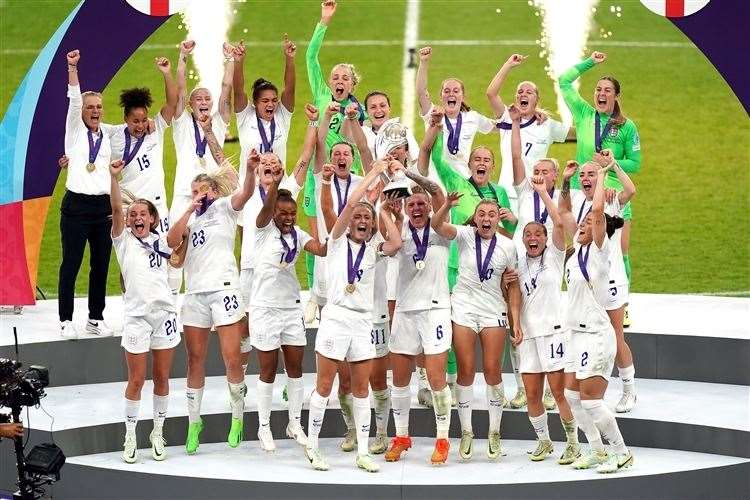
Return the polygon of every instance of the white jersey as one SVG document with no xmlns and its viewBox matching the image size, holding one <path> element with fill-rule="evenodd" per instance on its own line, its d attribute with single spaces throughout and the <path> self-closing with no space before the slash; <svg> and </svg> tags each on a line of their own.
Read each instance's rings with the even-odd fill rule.
<svg viewBox="0 0 750 500">
<path fill-rule="evenodd" d="M 202 215 L 198 216 L 194 213 L 190 217 L 188 224 L 187 252 L 184 267 L 186 279 L 186 294 L 190 294 L 230 289 L 239 287 L 239 277 L 234 252 L 234 248 L 237 218 L 240 212 L 234 210 L 231 204 L 231 196 L 226 196 L 215 200 Z"/>
<path fill-rule="evenodd" d="M 373 324 L 387 323 L 389 319 L 389 315 L 387 295 L 387 279 L 386 281 L 388 262 L 389 259 L 385 257 L 377 260 L 375 267 L 375 272 L 374 291 L 372 316 Z"/>
<path fill-rule="evenodd" d="M 255 191 L 242 210 L 239 222 L 242 221 L 242 237 L 240 267 L 242 269 L 251 269 L 255 267 L 255 245 L 256 241 L 255 234 L 257 217 L 262 208 L 265 197 L 265 191 L 260 191 L 263 189 L 261 185 L 256 185 Z M 285 189 L 291 192 L 292 198 L 296 199 L 302 187 L 298 185 L 294 177 L 286 177 L 280 182 L 279 189 Z"/>
<path fill-rule="evenodd" d="M 261 147 L 263 143 L 259 126 L 263 128 L 266 139 L 271 139 L 271 122 L 259 118 L 254 105 L 249 101 L 247 105 L 242 111 L 236 113 L 238 134 L 241 147 L 240 160 L 240 168 L 244 170 L 249 153 L 253 148 L 259 153 L 264 152 Z M 286 159 L 287 141 L 289 133 L 292 115 L 280 101 L 273 115 L 274 133 L 271 142 L 272 151 L 279 157 L 282 165 L 286 166 Z"/>
<path fill-rule="evenodd" d="M 83 100 L 79 86 L 68 85 L 67 95 L 69 103 L 66 120 L 64 146 L 66 155 L 69 161 L 67 170 L 66 189 L 79 194 L 92 195 L 109 195 L 111 183 L 109 170 L 111 151 L 109 135 L 105 132 L 112 126 L 103 124 L 99 128 L 99 134 L 91 134 L 94 144 L 101 137 L 100 147 L 94 161 L 95 169 L 91 173 L 86 169 L 89 162 L 89 144 L 88 129 L 83 121 L 82 114 Z"/>
<path fill-rule="evenodd" d="M 516 268 L 516 247 L 511 240 L 501 234 L 496 234 L 496 245 L 487 270 L 488 279 L 480 281 L 476 255 L 476 228 L 469 226 L 455 226 L 457 233 L 456 240 L 459 256 L 459 265 L 457 282 L 453 290 L 453 295 L 452 299 L 454 306 L 458 305 L 462 310 L 482 316 L 500 317 L 507 307 L 501 291 L 501 278 L 504 271 L 507 267 Z M 481 257 L 483 263 L 487 255 L 491 240 L 480 239 Z"/>
<path fill-rule="evenodd" d="M 356 313 L 360 313 L 369 320 L 372 316 L 376 262 L 382 258 L 378 251 L 378 247 L 384 241 L 378 234 L 367 242 L 362 244 L 355 243 L 345 234 L 336 239 L 329 239 L 327 245 L 327 264 L 326 275 L 328 304 L 333 304 Z M 351 293 L 345 291 L 348 284 L 348 254 L 351 250 L 352 264 L 356 262 L 358 253 L 364 244 L 365 250 L 353 283 L 356 289 Z"/>
<path fill-rule="evenodd" d="M 589 331 L 594 332 L 603 330 L 611 324 L 605 308 L 608 301 L 609 261 L 609 248 L 611 244 L 605 236 L 601 250 L 595 243 L 584 246 L 577 244 L 573 245 L 575 252 L 567 261 L 565 277 L 567 283 L 568 309 L 567 325 L 570 329 L 578 331 Z M 585 264 L 589 279 L 587 280 L 581 270 L 581 262 Z"/>
<path fill-rule="evenodd" d="M 549 215 L 543 201 L 535 191 L 527 176 L 520 185 L 514 186 L 515 191 L 518 196 L 518 209 L 517 213 L 518 221 L 513 238 L 520 254 L 523 248 L 523 231 L 526 225 L 530 222 L 544 218 L 543 224 L 547 230 L 548 242 L 550 241 L 554 225 L 552 219 Z M 552 194 L 552 199 L 556 206 L 559 202 L 559 190 L 555 189 Z"/>
<path fill-rule="evenodd" d="M 122 170 L 122 179 L 119 183 L 122 190 L 126 190 L 139 198 L 147 199 L 157 205 L 166 207 L 166 195 L 163 156 L 164 133 L 169 126 L 159 111 L 154 118 L 156 131 L 152 133 L 144 135 L 143 140 L 134 157 Z M 109 132 L 112 154 L 112 160 L 124 159 L 124 153 L 126 142 L 127 126 L 123 124 L 109 128 Z M 130 154 L 132 155 L 137 143 L 137 138 L 130 136 Z"/>
<path fill-rule="evenodd" d="M 182 114 L 173 119 L 173 136 L 176 153 L 176 169 L 173 196 L 187 196 L 192 197 L 191 186 L 192 181 L 198 174 L 214 171 L 217 165 L 207 144 L 204 156 L 205 168 L 201 163 L 196 151 L 197 146 L 196 142 L 194 120 L 192 115 L 188 110 L 184 110 Z M 212 130 L 218 142 L 219 146 L 223 146 L 228 126 L 223 120 L 218 110 L 212 116 Z M 205 137 L 202 128 L 197 124 L 198 132 L 202 141 Z"/>
<path fill-rule="evenodd" d="M 580 224 L 591 210 L 592 206 L 592 201 L 587 199 L 583 190 L 577 189 L 571 189 L 570 193 L 571 201 L 571 210 L 577 225 Z"/>
<path fill-rule="evenodd" d="M 563 275 L 565 258 L 565 250 L 560 250 L 550 242 L 541 256 L 532 258 L 525 254 L 519 254 L 518 261 L 519 284 L 522 298 L 521 323 L 524 339 L 528 339 L 563 332 L 562 311 L 562 292 L 561 287 Z"/>
<path fill-rule="evenodd" d="M 338 213 L 342 210 L 346 203 L 349 195 L 359 184 L 363 178 L 357 175 L 351 174 L 348 180 L 338 180 L 339 184 L 339 190 L 336 189 L 336 178 L 332 179 L 330 188 L 333 201 L 334 210 Z M 316 295 L 325 298 L 327 295 L 327 280 L 326 263 L 327 257 L 323 257 L 315 256 L 314 275 L 314 291 Z M 325 243 L 328 235 L 320 199 L 322 176 L 321 174 L 315 174 L 316 219 L 318 231 L 318 238 L 321 243 Z M 341 198 L 341 204 L 339 204 L 338 195 L 339 191 Z"/>
<path fill-rule="evenodd" d="M 253 277 L 251 307 L 255 308 L 259 307 L 288 309 L 300 307 L 300 287 L 295 270 L 295 263 L 303 251 L 304 246 L 313 238 L 308 234 L 297 226 L 293 226 L 296 236 L 296 250 L 292 262 L 287 262 L 287 251 L 282 242 L 282 236 L 291 252 L 295 247 L 295 239 L 292 234 L 282 234 L 272 219 L 265 227 L 255 229 L 255 244 L 256 262 Z"/>
<path fill-rule="evenodd" d="M 487 134 L 493 131 L 496 125 L 496 121 L 485 116 L 475 111 L 460 111 L 462 122 L 460 133 L 457 153 L 453 154 L 448 150 L 449 128 L 444 124 L 443 131 L 444 137 L 442 158 L 465 178 L 471 177 L 471 173 L 468 167 L 469 158 L 471 153 L 474 137 L 478 131 L 483 134 Z M 425 123 L 425 127 L 429 128 L 430 114 L 435 105 L 432 105 L 425 115 L 422 117 Z M 447 119 L 455 130 L 457 120 L 453 119 Z"/>
<path fill-rule="evenodd" d="M 176 311 L 168 281 L 168 258 L 158 252 L 170 253 L 166 240 L 152 233 L 142 240 L 138 239 L 132 232 L 130 228 L 125 228 L 119 236 L 112 238 L 113 245 L 123 278 L 125 289 L 123 296 L 124 316 L 143 316 L 156 311 Z"/>
<path fill-rule="evenodd" d="M 430 227 L 429 220 L 425 226 L 428 230 L 428 243 L 424 261 L 424 269 L 418 270 L 416 266 L 416 260 L 417 246 L 414 240 L 408 221 L 405 221 L 402 231 L 402 247 L 397 254 L 398 264 L 397 297 L 395 311 L 414 311 L 450 308 L 450 296 L 447 277 L 447 266 L 450 241 L 437 233 Z M 416 230 L 418 239 L 422 242 L 424 234 L 424 227 Z"/>
<path fill-rule="evenodd" d="M 406 127 L 408 147 L 408 155 L 410 163 L 415 163 L 418 159 L 420 147 L 410 128 Z M 378 152 L 375 151 L 375 144 L 377 136 L 377 132 L 368 124 L 362 126 L 363 131 L 367 141 L 368 148 L 373 159 L 378 159 Z"/>
<path fill-rule="evenodd" d="M 629 284 L 624 263 L 621 245 L 622 228 L 616 230 L 610 239 L 610 249 L 609 260 L 610 264 L 609 277 L 609 288 L 625 285 Z M 619 202 L 619 198 L 615 197 L 612 203 L 605 206 L 605 213 L 611 216 L 615 216 L 622 217 L 622 209 Z"/>
<path fill-rule="evenodd" d="M 553 142 L 565 142 L 570 127 L 553 119 L 549 118 L 540 124 L 536 121 L 527 126 L 520 129 L 521 147 L 521 155 L 525 167 L 526 177 L 530 178 L 533 174 L 533 167 L 540 159 L 548 157 L 548 150 Z M 511 146 L 512 131 L 510 129 L 500 128 L 500 147 L 502 162 L 499 184 L 504 187 L 510 196 L 514 197 L 515 192 L 513 188 L 514 182 Z M 500 123 L 511 125 L 507 107 L 500 119 Z"/>
</svg>

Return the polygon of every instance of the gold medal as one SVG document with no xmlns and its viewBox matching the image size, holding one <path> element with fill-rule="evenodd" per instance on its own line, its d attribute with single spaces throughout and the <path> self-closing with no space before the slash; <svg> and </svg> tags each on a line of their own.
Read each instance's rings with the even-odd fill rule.
<svg viewBox="0 0 750 500">
<path fill-rule="evenodd" d="M 356 289 L 356 287 L 354 283 L 350 283 L 345 287 L 345 291 L 350 294 L 353 293 Z"/>
<path fill-rule="evenodd" d="M 205 168 L 206 166 L 206 161 L 205 157 L 199 157 L 199 163 L 201 167 Z"/>
<path fill-rule="evenodd" d="M 415 266 L 418 271 L 420 271 L 424 269 L 425 267 L 425 261 L 423 260 L 418 260 L 415 262 Z"/>
<path fill-rule="evenodd" d="M 93 163 L 88 163 L 86 167 L 87 171 L 90 173 L 94 172 L 96 168 L 96 165 Z"/>
</svg>

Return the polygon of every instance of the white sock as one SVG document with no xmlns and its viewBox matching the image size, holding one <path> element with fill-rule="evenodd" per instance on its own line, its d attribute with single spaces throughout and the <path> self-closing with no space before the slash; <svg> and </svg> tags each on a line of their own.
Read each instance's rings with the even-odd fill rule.
<svg viewBox="0 0 750 500">
<path fill-rule="evenodd" d="M 539 440 L 550 440 L 548 429 L 548 420 L 547 413 L 543 412 L 540 416 L 534 416 L 528 415 L 529 420 Z"/>
<path fill-rule="evenodd" d="M 580 398 L 580 393 L 566 388 L 564 393 L 575 419 L 579 426 L 583 431 L 592 450 L 598 452 L 605 452 L 599 431 L 587 411 L 583 410 L 582 402 Z"/>
<path fill-rule="evenodd" d="M 518 350 L 511 342 L 510 347 L 510 359 L 517 387 L 517 391 L 520 390 L 524 390 L 524 388 L 522 376 L 519 370 L 520 366 L 520 359 Z"/>
<path fill-rule="evenodd" d="M 297 428 L 301 428 L 301 414 L 304 396 L 304 385 L 302 377 L 298 378 L 288 378 L 287 383 L 288 409 L 289 421 L 292 427 Z"/>
<path fill-rule="evenodd" d="M 246 376 L 247 372 L 247 370 L 248 364 L 242 364 L 243 376 Z"/>
<path fill-rule="evenodd" d="M 458 413 L 462 431 L 467 431 L 472 432 L 472 415 L 473 393 L 473 386 L 463 386 L 456 383 L 456 392 Z"/>
<path fill-rule="evenodd" d="M 619 375 L 623 385 L 623 393 L 635 393 L 635 370 L 634 365 L 630 365 L 630 366 L 618 369 Z"/>
<path fill-rule="evenodd" d="M 615 417 L 611 410 L 604 404 L 602 399 L 586 400 L 581 401 L 582 406 L 586 412 L 591 418 L 602 436 L 607 440 L 617 454 L 626 454 L 627 450 Z"/>
<path fill-rule="evenodd" d="M 450 427 L 451 413 L 451 393 L 450 388 L 446 385 L 441 391 L 432 391 L 433 407 L 436 423 L 436 439 L 447 439 Z"/>
<path fill-rule="evenodd" d="M 264 382 L 259 378 L 257 382 L 257 403 L 259 423 L 259 430 L 264 429 L 268 429 L 270 423 L 271 405 L 273 393 L 273 384 Z"/>
<path fill-rule="evenodd" d="M 180 290 L 182 283 L 182 269 L 174 268 L 168 266 L 168 284 L 173 294 L 178 294 Z"/>
<path fill-rule="evenodd" d="M 153 394 L 153 420 L 155 433 L 162 434 L 163 425 L 167 415 L 168 404 L 169 400 L 169 395 L 159 395 Z"/>
<path fill-rule="evenodd" d="M 131 400 L 125 397 L 125 415 L 126 435 L 135 435 L 136 428 L 139 415 L 140 400 Z"/>
<path fill-rule="evenodd" d="M 561 416 L 560 418 L 561 424 L 565 433 L 567 442 L 573 444 L 578 444 L 578 425 L 574 416 L 570 421 L 565 421 Z"/>
<path fill-rule="evenodd" d="M 368 441 L 370 432 L 371 414 L 369 397 L 360 398 L 356 397 L 353 397 L 353 415 L 356 429 L 358 454 L 360 455 L 364 455 L 368 454 Z"/>
<path fill-rule="evenodd" d="M 204 388 L 193 388 L 187 387 L 186 390 L 189 424 L 200 422 L 201 406 Z"/>
<path fill-rule="evenodd" d="M 342 416 L 344 420 L 346 426 L 349 431 L 354 428 L 353 401 L 353 397 L 351 393 L 343 394 L 339 393 L 339 399 Z"/>
<path fill-rule="evenodd" d="M 245 406 L 244 398 L 246 394 L 247 390 L 245 383 L 243 382 L 235 383 L 228 382 L 230 398 L 230 406 L 233 419 L 242 420 Z"/>
<path fill-rule="evenodd" d="M 376 426 L 376 431 L 377 435 L 387 435 L 387 426 L 390 414 L 391 403 L 390 388 L 385 388 L 387 389 L 372 392 L 374 405 L 373 403 Z"/>
<path fill-rule="evenodd" d="M 409 436 L 409 417 L 411 398 L 410 387 L 408 386 L 402 387 L 394 386 L 391 392 L 391 401 L 395 427 L 397 436 L 404 437 Z"/>
<path fill-rule="evenodd" d="M 418 390 L 426 389 L 430 389 L 428 380 L 427 375 L 426 369 L 422 367 L 417 367 L 416 371 L 418 376 Z"/>
<path fill-rule="evenodd" d="M 313 449 L 318 449 L 318 437 L 322 426 L 326 408 L 328 403 L 328 398 L 321 396 L 314 390 L 310 398 L 309 407 L 308 436 L 308 442 L 307 447 Z"/>
<path fill-rule="evenodd" d="M 451 374 L 452 373 L 447 373 L 446 375 L 446 379 L 448 384 L 456 384 L 457 382 L 457 373 Z"/>
<path fill-rule="evenodd" d="M 488 407 L 489 421 L 488 432 L 499 432 L 500 428 L 503 410 L 504 390 L 503 384 L 501 381 L 498 385 L 486 385 L 486 398 Z"/>
</svg>

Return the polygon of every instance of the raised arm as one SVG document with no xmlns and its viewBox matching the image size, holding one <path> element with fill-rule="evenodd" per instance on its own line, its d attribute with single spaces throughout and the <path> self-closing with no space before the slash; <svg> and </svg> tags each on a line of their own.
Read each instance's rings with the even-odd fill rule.
<svg viewBox="0 0 750 500">
<path fill-rule="evenodd" d="M 602 167 L 598 172 L 595 191 L 593 196 L 591 213 L 593 226 L 592 229 L 593 240 L 597 247 L 602 248 L 604 240 L 606 236 L 606 222 L 604 214 L 605 196 L 605 192 L 604 183 L 609 167 Z"/>
<path fill-rule="evenodd" d="M 68 85 L 73 86 L 79 86 L 79 79 L 77 70 L 77 66 L 80 59 L 80 51 L 76 49 L 67 53 L 66 57 L 67 61 L 68 71 Z"/>
<path fill-rule="evenodd" d="M 318 127 L 318 131 L 316 155 L 316 163 L 313 172 L 316 174 L 321 172 L 323 163 L 327 162 L 328 158 L 326 158 L 326 140 L 331 120 L 334 114 L 339 112 L 340 108 L 339 102 L 332 101 L 328 103 L 323 114 L 322 119 Z"/>
<path fill-rule="evenodd" d="M 511 147 L 513 171 L 514 185 L 520 185 L 526 177 L 525 168 L 521 152 L 520 123 L 520 112 L 513 104 L 507 108 L 512 121 L 511 138 Z"/>
<path fill-rule="evenodd" d="M 320 204 L 327 232 L 331 232 L 335 224 L 338 217 L 334 208 L 331 187 L 332 180 L 334 173 L 334 168 L 332 164 L 327 163 L 322 166 L 321 178 Z"/>
<path fill-rule="evenodd" d="M 159 71 L 163 74 L 165 89 L 165 102 L 160 111 L 162 117 L 169 125 L 175 115 L 176 110 L 179 97 L 179 92 L 178 85 L 171 73 L 171 64 L 168 58 L 162 57 L 158 57 L 155 62 Z"/>
<path fill-rule="evenodd" d="M 349 196 L 346 204 L 339 215 L 331 231 L 331 238 L 336 239 L 343 235 L 349 224 L 354 208 L 362 199 L 372 184 L 378 181 L 381 173 L 385 171 L 387 167 L 385 163 L 379 161 L 374 163 L 372 168 Z"/>
<path fill-rule="evenodd" d="M 612 166 L 612 168 L 623 187 L 623 190 L 618 195 L 618 200 L 621 206 L 623 206 L 631 200 L 636 195 L 636 187 L 632 180 L 616 160 Z"/>
<path fill-rule="evenodd" d="M 78 131 L 81 130 L 82 118 L 82 111 L 83 103 L 77 71 L 77 65 L 80 59 L 80 53 L 77 49 L 66 54 L 68 69 L 68 84 L 69 88 L 67 94 L 69 100 L 66 118 L 66 122 L 64 146 L 66 155 L 70 154 L 76 141 Z M 61 168 L 67 168 L 67 161 L 64 166 L 60 163 Z"/>
<path fill-rule="evenodd" d="M 382 253 L 388 256 L 393 256 L 399 251 L 402 246 L 401 232 L 394 222 L 392 215 L 394 212 L 394 206 L 395 198 L 387 200 L 381 204 L 381 212 L 382 216 L 379 219 L 384 227 L 386 240 L 383 244 L 381 248 Z"/>
<path fill-rule="evenodd" d="M 543 202 L 546 210 L 553 223 L 552 241 L 556 248 L 560 250 L 565 250 L 565 241 L 564 230 L 560 213 L 556 204 L 547 191 L 543 176 L 533 176 L 530 180 L 532 186 Z"/>
<path fill-rule="evenodd" d="M 457 232 L 456 227 L 448 222 L 450 209 L 458 205 L 460 199 L 462 194 L 455 192 L 448 192 L 445 203 L 436 211 L 431 219 L 431 227 L 440 235 L 448 239 L 452 240 L 456 238 Z"/>
<path fill-rule="evenodd" d="M 285 59 L 284 84 L 284 88 L 281 95 L 281 101 L 284 106 L 289 112 L 293 112 L 295 108 L 296 68 L 295 67 L 296 45 L 289 38 L 285 32 L 283 44 Z"/>
<path fill-rule="evenodd" d="M 335 0 L 325 0 L 321 5 L 321 17 L 310 40 L 306 53 L 306 63 L 309 82 L 313 98 L 317 103 L 317 98 L 322 95 L 329 92 L 321 67 L 319 60 L 319 53 L 322 46 L 327 28 L 336 10 L 337 5 Z"/>
<path fill-rule="evenodd" d="M 527 57 L 519 54 L 512 54 L 503 65 L 487 87 L 486 94 L 489 101 L 490 105 L 494 112 L 496 117 L 500 118 L 503 114 L 505 110 L 505 106 L 499 94 L 502 86 L 512 68 L 521 64 Z"/>
<path fill-rule="evenodd" d="M 243 184 L 240 189 L 231 195 L 231 200 L 232 208 L 236 211 L 242 210 L 247 202 L 255 191 L 256 179 L 256 171 L 260 160 L 260 156 L 255 149 L 252 149 L 247 158 L 246 171 Z"/>
<path fill-rule="evenodd" d="M 267 192 L 263 205 L 256 219 L 256 227 L 263 228 L 267 226 L 272 220 L 278 195 L 278 187 L 284 176 L 284 170 L 278 165 L 272 172 L 273 181 Z"/>
<path fill-rule="evenodd" d="M 297 183 L 300 187 L 304 187 L 308 167 L 315 151 L 316 147 L 318 128 L 318 111 L 316 107 L 311 104 L 306 104 L 304 108 L 308 123 L 307 131 L 304 139 L 303 148 L 292 173 Z"/>
<path fill-rule="evenodd" d="M 416 91 L 420 106 L 420 115 L 424 116 L 428 111 L 431 105 L 429 93 L 427 89 L 428 81 L 428 72 L 429 60 L 431 56 L 431 47 L 424 47 L 419 50 L 419 64 L 416 77 Z"/>
<path fill-rule="evenodd" d="M 234 110 L 236 114 L 244 110 L 248 104 L 248 100 L 244 85 L 244 63 L 246 52 L 244 40 L 241 40 L 234 48 L 234 56 L 233 79 L 232 83 L 234 102 Z"/>
<path fill-rule="evenodd" d="M 562 187 L 558 204 L 558 211 L 561 218 L 563 228 L 566 233 L 572 236 L 576 233 L 577 223 L 572 212 L 572 203 L 570 193 L 570 189 L 571 179 L 578 169 L 578 162 L 569 159 L 563 172 L 563 178 Z"/>
<path fill-rule="evenodd" d="M 405 175 L 419 186 L 430 195 L 434 211 L 438 209 L 445 203 L 445 196 L 439 185 L 435 182 L 427 178 L 412 170 L 405 170 Z"/>
<path fill-rule="evenodd" d="M 417 164 L 417 168 L 420 174 L 424 176 L 429 176 L 429 167 L 432 150 L 438 136 L 442 130 L 443 118 L 443 109 L 439 106 L 435 106 L 431 113 L 429 125 L 421 142 L 420 147 Z"/>
<path fill-rule="evenodd" d="M 115 238 L 119 237 L 122 233 L 125 227 L 125 219 L 123 209 L 123 205 L 120 187 L 117 178 L 122 171 L 124 164 L 123 160 L 116 160 L 110 164 L 111 190 L 110 198 L 112 213 L 112 223 L 111 236 Z"/>
<path fill-rule="evenodd" d="M 195 46 L 195 42 L 191 40 L 187 40 L 180 43 L 180 52 L 176 72 L 176 76 L 178 92 L 178 99 L 174 115 L 178 117 L 182 114 L 185 108 L 187 99 L 187 85 L 186 81 L 187 61 L 188 56 L 193 50 Z"/>
<path fill-rule="evenodd" d="M 197 120 L 204 132 L 204 136 L 210 151 L 217 165 L 220 165 L 225 160 L 225 156 L 223 150 L 215 136 L 212 129 L 212 119 L 210 115 L 202 115 L 197 117 Z"/>
<path fill-rule="evenodd" d="M 231 116 L 231 101 L 232 85 L 234 69 L 234 47 L 225 41 L 223 47 L 223 52 L 225 64 L 223 77 L 221 85 L 221 91 L 218 108 L 220 115 L 225 124 L 229 123 Z"/>
<path fill-rule="evenodd" d="M 570 68 L 560 75 L 558 79 L 558 84 L 564 100 L 574 117 L 574 119 L 582 113 L 586 109 L 592 106 L 582 98 L 577 89 L 573 86 L 573 82 L 579 78 L 583 73 L 594 67 L 594 65 L 606 61 L 606 54 L 594 51 L 589 58 L 581 62 Z"/>
<path fill-rule="evenodd" d="M 186 209 L 182 216 L 173 224 L 171 225 L 167 234 L 167 245 L 173 250 L 178 248 L 187 234 L 188 229 L 187 225 L 191 215 L 202 203 L 205 193 L 198 193 L 193 199 Z"/>
<path fill-rule="evenodd" d="M 358 120 L 359 114 L 359 108 L 355 103 L 351 103 L 346 107 L 345 112 L 346 119 L 345 124 L 348 124 L 348 129 L 351 134 L 351 138 L 355 144 L 359 152 L 363 168 L 366 174 L 370 170 L 373 160 L 373 158 L 367 143 L 367 140 L 361 125 Z"/>
</svg>

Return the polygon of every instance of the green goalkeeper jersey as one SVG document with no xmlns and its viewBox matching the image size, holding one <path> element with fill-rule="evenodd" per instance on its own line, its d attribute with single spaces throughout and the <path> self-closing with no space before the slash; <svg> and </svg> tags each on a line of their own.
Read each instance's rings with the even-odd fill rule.
<svg viewBox="0 0 750 500">
<path fill-rule="evenodd" d="M 578 92 L 573 86 L 573 82 L 596 64 L 590 58 L 585 60 L 564 72 L 559 78 L 559 86 L 563 97 L 572 115 L 576 131 L 577 144 L 576 161 L 581 165 L 592 159 L 596 150 L 596 132 L 597 112 L 595 108 L 580 96 Z M 626 119 L 625 123 L 619 126 L 613 126 L 608 124 L 611 115 L 604 113 L 599 113 L 599 128 L 601 135 L 601 149 L 610 149 L 621 168 L 628 174 L 637 173 L 641 166 L 641 157 L 639 135 L 635 124 L 631 119 Z M 607 187 L 622 189 L 622 185 L 617 178 L 615 172 L 610 171 L 605 183 Z M 579 178 L 577 174 L 571 180 L 571 187 L 580 188 Z"/>
</svg>

